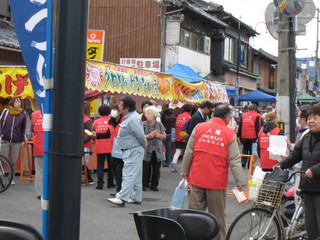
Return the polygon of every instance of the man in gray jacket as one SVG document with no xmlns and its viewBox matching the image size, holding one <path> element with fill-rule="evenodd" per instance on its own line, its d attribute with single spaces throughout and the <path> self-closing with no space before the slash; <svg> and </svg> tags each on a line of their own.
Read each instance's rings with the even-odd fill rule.
<svg viewBox="0 0 320 240">
<path fill-rule="evenodd" d="M 136 111 L 135 102 L 130 96 L 126 96 L 121 98 L 118 106 L 120 114 L 124 115 L 124 119 L 121 125 L 118 135 L 117 140 L 123 154 L 123 160 L 124 164 L 123 169 L 123 179 L 121 189 L 121 191 L 117 193 L 115 198 L 108 198 L 107 200 L 115 205 L 124 206 L 126 202 L 130 204 L 141 204 L 142 198 L 142 163 L 144 155 L 144 150 L 147 146 L 147 142 L 142 125 L 141 119 L 139 115 Z"/>
</svg>

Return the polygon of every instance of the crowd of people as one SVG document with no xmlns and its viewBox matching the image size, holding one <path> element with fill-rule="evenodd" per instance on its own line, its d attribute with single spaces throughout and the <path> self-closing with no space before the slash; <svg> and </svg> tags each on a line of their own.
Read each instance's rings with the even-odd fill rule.
<svg viewBox="0 0 320 240">
<path fill-rule="evenodd" d="M 120 99 L 119 103 L 111 106 L 102 103 L 98 110 L 100 117 L 94 120 L 85 114 L 83 119 L 84 135 L 84 160 L 87 164 L 92 150 L 92 142 L 94 142 L 97 161 L 97 175 L 96 190 L 104 190 L 104 180 L 105 162 L 108 162 L 107 175 L 107 188 L 116 188 L 107 200 L 111 203 L 120 206 L 127 204 L 141 204 L 143 192 L 149 189 L 156 192 L 161 189 L 160 180 L 162 168 L 168 167 L 173 174 L 178 173 L 187 180 L 191 188 L 188 208 L 208 211 L 216 216 L 220 223 L 220 231 L 216 239 L 225 239 L 225 225 L 224 214 L 226 206 L 226 190 L 228 182 L 228 174 L 229 168 L 234 177 L 237 189 L 242 191 L 246 183 L 244 168 L 249 167 L 249 157 L 241 157 L 240 148 L 243 155 L 252 155 L 253 144 L 256 144 L 262 170 L 270 173 L 275 166 L 279 166 L 283 169 L 294 167 L 305 171 L 305 178 L 297 179 L 297 188 L 302 189 L 306 205 L 306 228 L 310 240 L 320 236 L 320 162 L 318 146 L 320 137 L 320 104 L 312 105 L 304 105 L 299 108 L 296 121 L 297 131 L 296 143 L 287 142 L 290 153 L 280 162 L 271 158 L 268 149 L 270 141 L 270 135 L 284 135 L 283 131 L 277 126 L 278 120 L 274 104 L 268 106 L 264 114 L 260 114 L 255 103 L 247 106 L 245 111 L 235 117 L 231 106 L 227 104 L 205 101 L 197 106 L 186 103 L 179 109 L 171 109 L 168 103 L 162 104 L 160 110 L 155 101 L 144 101 L 141 106 L 142 110 L 140 114 L 136 111 L 136 102 L 129 95 Z M 14 164 L 17 160 L 21 145 L 27 138 L 26 130 L 29 116 L 22 108 L 20 98 L 12 98 L 9 103 L 9 108 L 4 110 L 0 117 L 0 123 L 2 139 L 1 154 L 7 156 Z M 42 190 L 43 133 L 42 122 L 42 114 L 38 109 L 30 117 L 33 135 L 33 152 L 35 159 L 36 180 L 35 185 L 37 198 L 41 200 Z M 90 184 L 95 184 L 94 179 L 86 164 L 83 164 Z"/>
</svg>

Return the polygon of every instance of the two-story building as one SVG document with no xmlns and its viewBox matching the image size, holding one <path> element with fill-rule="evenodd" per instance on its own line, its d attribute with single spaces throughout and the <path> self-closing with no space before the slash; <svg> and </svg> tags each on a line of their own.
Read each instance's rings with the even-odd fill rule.
<svg viewBox="0 0 320 240">
<path fill-rule="evenodd" d="M 165 71 L 177 63 L 189 66 L 202 76 L 212 80 L 219 81 L 229 87 L 235 87 L 235 80 L 238 74 L 240 78 L 239 84 L 240 94 L 257 89 L 257 80 L 261 87 L 275 89 L 275 85 L 269 82 L 277 82 L 274 75 L 264 74 L 264 68 L 269 69 L 271 64 L 275 64 L 272 58 L 270 63 L 267 56 L 259 65 L 263 73 L 262 75 L 257 74 L 253 61 L 254 56 L 253 51 L 249 44 L 249 39 L 257 35 L 253 28 L 223 10 L 223 6 L 214 3 L 201 0 L 139 0 L 135 1 L 115 0 L 104 1 L 90 0 L 89 29 L 103 29 L 106 33 L 105 42 L 104 60 L 120 64 L 120 58 L 161 58 L 161 71 Z M 239 68 L 236 67 L 239 60 Z"/>
</svg>

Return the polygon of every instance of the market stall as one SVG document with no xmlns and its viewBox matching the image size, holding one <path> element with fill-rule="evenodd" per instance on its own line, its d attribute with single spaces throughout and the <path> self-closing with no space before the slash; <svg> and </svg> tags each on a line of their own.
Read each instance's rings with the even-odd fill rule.
<svg viewBox="0 0 320 240">
<path fill-rule="evenodd" d="M 218 102 L 229 102 L 225 87 L 219 83 L 204 80 L 195 82 L 189 82 L 176 78 L 174 74 L 168 74 L 149 71 L 122 66 L 99 61 L 87 60 L 86 81 L 86 87 L 91 90 L 115 93 L 131 94 L 133 95 L 169 101 L 177 100 L 182 102 L 195 103 L 199 103 L 208 100 Z"/>
</svg>

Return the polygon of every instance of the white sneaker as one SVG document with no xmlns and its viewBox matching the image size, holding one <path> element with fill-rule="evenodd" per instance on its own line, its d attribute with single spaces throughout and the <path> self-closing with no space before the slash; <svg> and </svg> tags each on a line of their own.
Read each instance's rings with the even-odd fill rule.
<svg viewBox="0 0 320 240">
<path fill-rule="evenodd" d="M 13 180 L 12 179 L 11 185 L 16 185 L 15 181 Z"/>
<path fill-rule="evenodd" d="M 107 198 L 107 201 L 111 202 L 113 204 L 120 206 L 125 206 L 125 202 L 122 200 L 118 198 Z"/>
<path fill-rule="evenodd" d="M 135 201 L 131 199 L 130 198 L 127 202 L 128 204 L 132 204 L 141 205 L 141 201 Z"/>
</svg>

